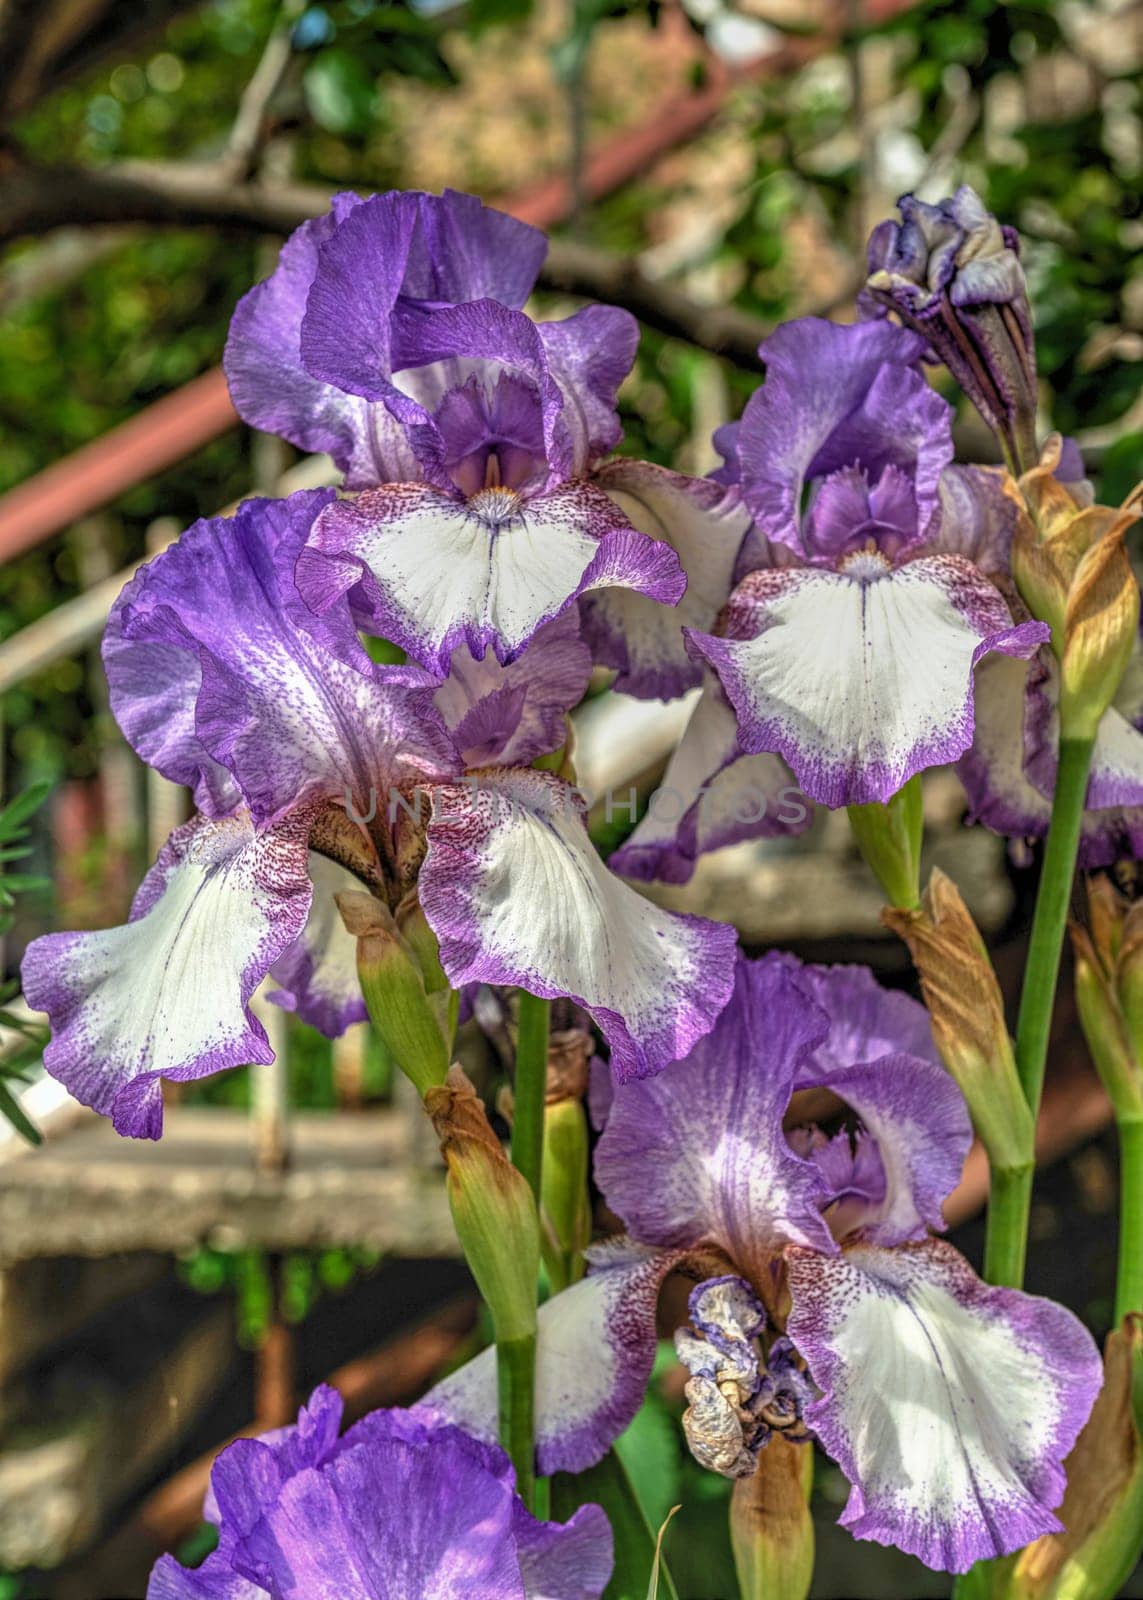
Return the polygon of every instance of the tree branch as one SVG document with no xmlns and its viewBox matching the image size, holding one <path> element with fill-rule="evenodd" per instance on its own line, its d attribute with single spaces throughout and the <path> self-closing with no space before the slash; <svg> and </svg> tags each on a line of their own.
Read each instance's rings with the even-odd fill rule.
<svg viewBox="0 0 1143 1600">
<path fill-rule="evenodd" d="M 231 182 L 216 164 L 129 162 L 107 168 L 43 167 L 15 161 L 0 179 L 0 244 L 67 226 L 134 223 L 286 233 L 329 208 L 330 191 L 299 183 L 264 188 L 253 182 Z M 758 366 L 756 347 L 769 330 L 760 320 L 737 309 L 702 305 L 672 285 L 651 281 L 633 260 L 567 240 L 553 239 L 539 281 L 544 288 L 624 306 L 647 325 L 751 368 Z"/>
</svg>

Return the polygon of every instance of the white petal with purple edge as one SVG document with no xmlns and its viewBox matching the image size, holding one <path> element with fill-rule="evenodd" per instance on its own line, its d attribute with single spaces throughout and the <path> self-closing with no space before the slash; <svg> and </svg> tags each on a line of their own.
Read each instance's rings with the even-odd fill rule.
<svg viewBox="0 0 1143 1600">
<path fill-rule="evenodd" d="M 337 1038 L 352 1024 L 366 1020 L 367 1014 L 357 973 L 357 940 L 346 929 L 334 897 L 340 892 L 361 890 L 361 882 L 343 866 L 313 852 L 308 857 L 308 874 L 313 887 L 313 900 L 303 933 L 292 947 L 274 963 L 270 976 L 282 987 L 268 996 L 271 1001 L 296 1014 L 327 1037 Z"/>
<path fill-rule="evenodd" d="M 24 991 L 30 1005 L 48 1013 L 54 1035 L 44 1054 L 44 1065 L 83 1103 L 111 1117 L 120 1134 L 159 1138 L 162 1124 L 161 1078 L 188 1080 L 247 1063 L 267 1064 L 274 1059 L 263 1028 L 247 1009 L 250 996 L 267 971 L 302 932 L 313 892 L 306 871 L 308 817 L 296 815 L 278 827 L 256 835 L 245 814 L 218 821 L 196 818 L 174 833 L 139 889 L 128 924 L 101 932 L 49 934 L 31 944 L 23 962 Z"/>
<path fill-rule="evenodd" d="M 466 504 L 422 486 L 396 485 L 368 492 L 355 501 L 335 503 L 320 520 L 298 567 L 298 583 L 309 602 L 321 610 L 361 580 L 374 628 L 425 665 L 447 674 L 450 652 L 464 643 L 479 657 L 491 646 L 500 662 L 518 657 L 538 629 L 586 590 L 627 585 L 672 605 L 681 595 L 686 583 L 675 553 L 666 546 L 632 530 L 606 496 L 589 484 L 576 480 L 536 499 L 522 500 L 510 490 L 486 490 Z"/>
<path fill-rule="evenodd" d="M 1013 624 L 1001 593 L 960 557 L 925 557 L 871 579 L 814 568 L 751 573 L 730 598 L 726 638 L 692 633 L 693 646 L 711 663 L 737 713 L 740 742 L 749 753 L 777 752 L 789 763 L 805 795 L 829 807 L 888 800 L 917 770 L 954 761 L 970 744 L 973 730 L 973 667 L 989 651 L 1030 656 L 1047 635 L 1044 623 Z"/>
<path fill-rule="evenodd" d="M 610 859 L 612 869 L 638 881 L 688 882 L 700 855 L 751 838 L 793 836 L 805 830 L 814 819 L 783 761 L 773 754 L 745 756 L 739 750 L 735 717 L 708 669 L 706 682 L 681 739 L 637 826 Z"/>
<path fill-rule="evenodd" d="M 656 1314 L 660 1285 L 680 1258 L 677 1252 L 651 1252 L 621 1240 L 589 1251 L 589 1276 L 546 1302 L 539 1310 L 536 1368 L 536 1467 L 540 1476 L 559 1471 L 580 1472 L 600 1460 L 635 1415 L 643 1399 L 656 1351 Z M 487 1443 L 497 1442 L 497 1386 L 495 1349 L 489 1348 L 432 1389 L 421 1403 Z"/>
<path fill-rule="evenodd" d="M 682 1056 L 712 1026 L 732 990 L 734 928 L 663 911 L 638 895 L 607 869 L 590 842 L 576 792 L 550 774 L 520 769 L 489 769 L 468 785 L 434 786 L 427 855 L 419 880 L 420 903 L 440 943 L 441 963 L 455 988 L 470 982 L 519 985 L 542 997 L 568 996 L 590 1011 L 610 1045 L 612 1069 L 619 1079 L 650 1074 Z"/>
<path fill-rule="evenodd" d="M 595 1154 L 594 1175 L 607 1203 L 636 1239 L 662 1247 L 689 1248 L 708 1241 L 720 1247 L 757 1288 L 767 1279 L 769 1258 L 791 1241 L 830 1251 L 836 1249 L 820 1213 L 825 1188 L 816 1166 L 793 1153 L 781 1128 L 800 1060 L 824 1038 L 828 1022 L 784 959 L 769 957 L 755 963 L 739 956 L 735 964 L 735 991 L 713 1031 L 689 1053 L 651 1080 L 618 1085 Z"/>
<path fill-rule="evenodd" d="M 977 1560 L 1003 1555 L 1060 1526 L 1053 1513 L 1065 1491 L 1062 1463 L 1086 1420 L 1102 1381 L 1102 1367 L 1094 1342 L 1073 1314 L 1047 1300 L 983 1284 L 952 1246 L 934 1240 L 891 1250 L 859 1244 L 830 1259 L 799 1248 L 787 1252 L 793 1308 L 786 1327 L 823 1395 L 806 1409 L 806 1420 L 854 1486 L 841 1521 L 855 1536 L 897 1546 L 940 1570 L 964 1571 Z"/>
<path fill-rule="evenodd" d="M 669 545 L 677 553 L 687 577 L 686 593 L 672 611 L 646 596 L 621 588 L 596 593 L 583 602 L 585 633 L 600 663 L 619 669 L 615 689 L 644 698 L 673 699 L 701 681 L 701 665 L 686 652 L 681 626 L 710 629 L 729 596 L 736 559 L 751 520 L 736 494 L 706 479 L 691 478 L 648 463 L 623 460 L 607 464 L 594 479 L 636 529 Z"/>
</svg>

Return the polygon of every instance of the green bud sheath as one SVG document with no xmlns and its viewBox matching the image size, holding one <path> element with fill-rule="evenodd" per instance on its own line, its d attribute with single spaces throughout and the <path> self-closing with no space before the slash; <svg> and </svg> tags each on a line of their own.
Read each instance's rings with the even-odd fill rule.
<svg viewBox="0 0 1143 1600">
<path fill-rule="evenodd" d="M 450 1057 L 446 991 L 432 996 L 427 994 L 420 960 L 400 933 L 390 912 L 380 901 L 363 892 L 349 891 L 336 896 L 346 929 L 357 938 L 357 959 L 359 979 L 371 1020 L 394 1059 L 422 1094 L 445 1082 Z"/>
<path fill-rule="evenodd" d="M 887 802 L 848 806 L 848 815 L 854 836 L 864 858 L 876 877 L 890 905 L 898 909 L 913 910 L 920 905 L 920 861 L 923 832 L 923 805 L 920 774 L 916 774 Z"/>
<path fill-rule="evenodd" d="M 752 1477 L 736 1480 L 731 1500 L 730 1531 L 741 1600 L 806 1600 L 812 1579 L 814 1560 L 814 1528 L 808 1505 L 813 1473 L 813 1449 L 806 1445 L 792 1444 L 780 1434 L 775 1434 L 761 1453 L 757 1469 Z"/>
<path fill-rule="evenodd" d="M 583 1251 L 591 1238 L 591 1214 L 588 1187 L 588 1129 L 585 1109 L 580 1099 L 567 1099 L 548 1104 L 545 1110 L 542 1174 L 542 1208 L 545 1236 L 544 1257 L 554 1292 L 571 1285 L 584 1275 Z"/>
</svg>

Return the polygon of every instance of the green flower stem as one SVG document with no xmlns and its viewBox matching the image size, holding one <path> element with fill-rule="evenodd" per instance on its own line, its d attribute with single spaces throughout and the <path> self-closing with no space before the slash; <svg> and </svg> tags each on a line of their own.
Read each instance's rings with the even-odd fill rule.
<svg viewBox="0 0 1143 1600">
<path fill-rule="evenodd" d="M 500 1443 L 514 1465 L 517 1490 L 528 1509 L 534 1512 L 536 1505 L 536 1484 L 534 1472 L 534 1397 L 536 1336 L 531 1334 L 524 1337 L 497 1343 L 497 1364 Z"/>
<path fill-rule="evenodd" d="M 1117 1119 L 1120 1150 L 1120 1199 L 1119 1244 L 1115 1315 L 1115 1327 L 1120 1326 L 1124 1317 L 1133 1312 L 1143 1311 L 1143 1115 L 1129 1114 Z"/>
<path fill-rule="evenodd" d="M 1035 1121 L 1041 1100 L 1054 1001 L 1068 914 L 1094 741 L 1066 739 L 1060 741 L 1057 783 L 1031 933 L 1016 1032 L 1015 1057 L 1021 1085 Z M 998 1170 L 992 1173 L 986 1240 L 985 1278 L 994 1285 L 1022 1288 L 1035 1162 L 1026 1165 Z"/>
<path fill-rule="evenodd" d="M 1057 780 L 1023 983 L 1016 1035 L 1016 1061 L 1021 1083 L 1034 1116 L 1038 1113 L 1044 1077 L 1052 1014 L 1068 914 L 1092 756 L 1093 740 L 1061 739 Z"/>
<path fill-rule="evenodd" d="M 514 1105 L 511 1150 L 512 1162 L 529 1184 L 538 1209 L 540 1205 L 550 1009 L 549 1001 L 518 990 L 519 1003 Z M 536 1340 L 535 1335 L 497 1343 L 497 1363 L 500 1442 L 515 1466 L 518 1491 L 529 1509 L 535 1511 L 534 1432 Z M 505 1240 L 506 1248 L 512 1248 L 512 1241 Z"/>
<path fill-rule="evenodd" d="M 536 997 L 522 989 L 518 991 L 519 1004 L 514 1104 L 511 1149 L 513 1163 L 528 1181 L 538 1204 L 540 1205 L 545 1100 L 546 1096 L 550 1001 Z"/>
<path fill-rule="evenodd" d="M 984 1255 L 984 1278 L 991 1284 L 1015 1286 L 1023 1283 L 1027 1242 L 1027 1212 L 1034 1162 L 1023 1166 L 991 1169 Z"/>
</svg>

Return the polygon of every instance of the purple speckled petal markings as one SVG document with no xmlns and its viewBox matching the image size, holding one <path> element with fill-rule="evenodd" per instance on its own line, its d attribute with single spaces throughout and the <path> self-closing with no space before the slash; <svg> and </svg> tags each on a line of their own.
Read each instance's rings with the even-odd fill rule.
<svg viewBox="0 0 1143 1600">
<path fill-rule="evenodd" d="M 256 834 L 246 814 L 216 821 L 197 817 L 174 833 L 138 891 L 129 924 L 102 932 L 50 934 L 33 942 L 25 956 L 22 976 L 27 1002 L 48 1014 L 54 1036 L 44 1053 L 44 1065 L 82 1102 L 111 1117 L 118 1132 L 137 1137 L 159 1138 L 162 1124 L 161 1079 L 188 1080 L 246 1063 L 267 1064 L 274 1059 L 262 1026 L 250 1013 L 247 1003 L 261 979 L 303 932 L 313 890 L 305 868 L 310 816 L 298 812 L 280 826 Z"/>
<path fill-rule="evenodd" d="M 656 1313 L 661 1283 L 681 1259 L 681 1252 L 649 1250 L 619 1239 L 590 1249 L 588 1276 L 540 1307 L 536 1372 L 536 1465 L 541 1476 L 557 1471 L 579 1472 L 599 1461 L 635 1415 L 643 1399 L 656 1351 Z M 496 1439 L 497 1417 L 495 1350 L 489 1348 L 428 1392 L 422 1404 L 489 1443 Z"/>
<path fill-rule="evenodd" d="M 506 489 L 485 490 L 466 503 L 418 485 L 392 485 L 331 506 L 319 520 L 298 569 L 298 584 L 310 605 L 322 612 L 359 583 L 371 629 L 396 643 L 423 664 L 446 676 L 452 651 L 464 645 L 480 659 L 490 647 L 503 664 L 518 657 L 542 625 L 562 613 L 580 594 L 617 585 L 630 587 L 670 606 L 682 596 L 686 580 L 673 549 L 634 530 L 603 492 L 585 481 L 576 481 L 528 501 Z"/>
<path fill-rule="evenodd" d="M 731 927 L 658 910 L 610 873 L 591 845 L 576 792 L 550 774 L 516 769 L 489 769 L 468 785 L 434 786 L 427 855 L 420 876 L 420 901 L 439 941 L 442 965 L 455 988 L 470 982 L 519 985 L 540 996 L 568 996 L 590 1012 L 609 1043 L 613 1073 L 620 1079 L 653 1073 L 682 1056 L 711 1028 L 731 992 L 736 935 Z"/>
<path fill-rule="evenodd" d="M 875 554 L 864 559 L 882 565 L 871 575 L 811 568 L 755 571 L 740 584 L 727 607 L 727 637 L 690 633 L 692 644 L 712 666 L 737 714 L 740 742 L 747 753 L 776 752 L 788 762 L 805 796 L 831 807 L 889 799 L 916 771 L 955 760 L 971 742 L 973 727 L 972 672 L 978 660 L 991 651 L 1030 656 L 1045 638 L 1045 625 L 1031 621 L 1014 626 L 1001 593 L 961 557 L 924 557 L 893 570 Z"/>
<path fill-rule="evenodd" d="M 855 1536 L 898 1546 L 938 1569 L 964 1572 L 975 1560 L 1002 1555 L 1060 1526 L 1053 1513 L 1065 1490 L 1062 1463 L 1086 1420 L 1102 1381 L 1102 1366 L 1092 1338 L 1070 1312 L 1044 1299 L 984 1285 L 958 1253 L 940 1240 L 889 1249 L 855 1244 L 833 1259 L 799 1248 L 786 1252 L 793 1305 L 787 1329 L 822 1394 L 806 1411 L 806 1421 L 854 1485 L 841 1521 Z"/>
<path fill-rule="evenodd" d="M 707 480 L 690 478 L 649 463 L 621 460 L 604 466 L 593 479 L 637 530 L 665 542 L 676 552 L 687 578 L 686 592 L 672 611 L 651 598 L 625 587 L 596 591 L 583 602 L 585 633 L 599 662 L 618 669 L 614 689 L 643 698 L 672 699 L 700 683 L 702 668 L 687 652 L 681 627 L 712 628 L 729 595 L 737 556 L 751 521 L 738 496 Z"/>
<path fill-rule="evenodd" d="M 837 1249 L 819 1212 L 827 1190 L 815 1165 L 793 1153 L 783 1133 L 782 1122 L 800 1061 L 827 1036 L 828 1020 L 782 957 L 754 962 L 737 958 L 734 994 L 713 1031 L 680 1060 L 649 1080 L 618 1085 L 595 1156 L 595 1177 L 605 1199 L 636 1239 L 659 1247 L 690 1248 L 706 1240 L 720 1247 L 754 1284 L 762 1280 L 770 1254 L 792 1240 L 829 1252 Z"/>
</svg>

